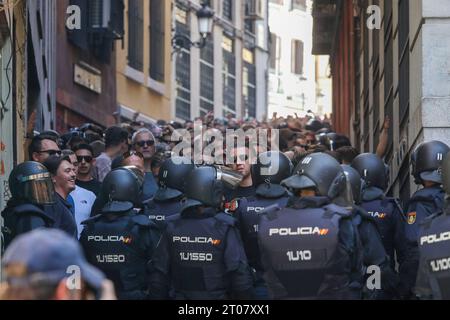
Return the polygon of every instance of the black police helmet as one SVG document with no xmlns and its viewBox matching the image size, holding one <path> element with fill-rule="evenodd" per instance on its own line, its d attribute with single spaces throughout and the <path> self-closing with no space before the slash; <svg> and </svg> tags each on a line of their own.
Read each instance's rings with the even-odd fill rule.
<svg viewBox="0 0 450 320">
<path fill-rule="evenodd" d="M 159 187 L 155 195 L 154 199 L 160 201 L 165 201 L 169 200 L 174 199 L 183 195 L 185 191 L 184 186 L 184 182 L 187 176 L 195 167 L 191 159 L 184 157 L 173 157 L 173 158 L 165 160 L 160 169 L 158 177 L 159 181 Z"/>
<path fill-rule="evenodd" d="M 319 196 L 326 196 L 333 199 L 340 195 L 346 187 L 346 180 L 345 175 L 338 161 L 329 155 L 322 153 L 317 153 L 306 156 L 297 166 L 294 171 L 294 175 L 280 183 L 283 185 L 294 190 L 314 188 Z"/>
<path fill-rule="evenodd" d="M 139 201 L 142 190 L 142 181 L 133 170 L 125 167 L 121 167 L 110 172 L 105 178 L 102 184 L 102 194 L 103 198 L 108 200 L 107 208 L 103 208 L 102 212 L 120 212 L 130 210 L 130 203 L 134 206 L 139 206 Z"/>
<path fill-rule="evenodd" d="M 284 154 L 278 151 L 269 151 L 259 155 L 256 164 L 252 165 L 251 170 L 252 178 L 253 182 L 256 187 L 256 193 L 261 196 L 270 198 L 274 197 L 276 198 L 281 196 L 287 192 L 280 184 L 280 183 L 292 175 L 293 165 L 289 158 Z"/>
<path fill-rule="evenodd" d="M 447 195 L 450 196 L 450 151 L 444 158 L 444 159 L 442 163 L 442 173 L 443 187 L 446 192 Z"/>
<path fill-rule="evenodd" d="M 42 204 L 40 205 L 53 204 L 55 201 L 55 197 L 54 186 L 49 172 L 43 164 L 37 162 L 29 161 L 20 164 L 14 168 L 9 177 L 9 187 L 13 199 L 17 200 L 26 201 L 35 204 Z"/>
<path fill-rule="evenodd" d="M 198 167 L 193 170 L 187 175 L 185 183 L 185 195 L 187 199 L 183 202 L 182 211 L 192 207 L 202 206 L 211 207 L 218 209 L 221 205 L 223 200 L 223 184 L 218 178 L 216 168 L 211 166 L 201 166 L 203 167 Z"/>
<path fill-rule="evenodd" d="M 361 203 L 362 195 L 362 189 L 364 182 L 361 177 L 359 173 L 352 167 L 348 165 L 342 165 L 342 167 L 350 184 L 351 187 L 353 200 L 355 204 L 359 204 Z"/>
<path fill-rule="evenodd" d="M 421 183 L 424 181 L 429 181 L 441 184 L 442 182 L 441 167 L 443 158 L 450 150 L 449 146 L 442 142 L 438 141 L 429 141 L 421 144 L 416 148 L 411 157 L 412 167 L 412 174 L 414 177 L 417 184 Z"/>
<path fill-rule="evenodd" d="M 354 159 L 351 165 L 360 175 L 364 181 L 366 187 L 375 187 L 380 189 L 384 191 L 387 186 L 388 174 L 387 168 L 385 164 L 377 155 L 370 153 L 366 153 L 358 156 Z"/>
</svg>

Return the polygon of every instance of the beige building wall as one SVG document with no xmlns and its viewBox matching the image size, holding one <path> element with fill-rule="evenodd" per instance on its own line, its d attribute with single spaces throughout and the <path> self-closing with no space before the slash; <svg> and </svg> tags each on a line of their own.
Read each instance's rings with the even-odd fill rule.
<svg viewBox="0 0 450 320">
<path fill-rule="evenodd" d="M 135 70 L 128 65 L 128 0 L 125 0 L 125 11 L 124 16 L 125 38 L 123 43 L 120 41 L 116 43 L 117 57 L 117 99 L 119 106 L 134 110 L 154 120 L 162 119 L 167 120 L 173 119 L 170 106 L 171 92 L 171 30 L 172 10 L 171 1 L 164 1 L 165 5 L 165 41 L 161 45 L 165 47 L 164 76 L 164 82 L 159 82 L 150 78 L 150 31 L 149 27 L 150 19 L 150 1 L 144 0 L 144 6 L 143 51 L 143 60 L 144 64 L 142 72 Z"/>
</svg>

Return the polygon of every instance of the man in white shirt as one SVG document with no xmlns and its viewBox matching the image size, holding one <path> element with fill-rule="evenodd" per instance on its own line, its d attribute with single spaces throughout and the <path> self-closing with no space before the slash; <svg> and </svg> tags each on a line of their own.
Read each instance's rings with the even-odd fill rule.
<svg viewBox="0 0 450 320">
<path fill-rule="evenodd" d="M 74 203 L 75 213 L 75 218 L 77 226 L 78 234 L 78 239 L 84 227 L 81 223 L 86 220 L 90 218 L 91 210 L 94 203 L 96 199 L 96 197 L 94 193 L 86 189 L 76 186 L 76 189 L 72 192 L 70 194 L 73 199 Z"/>
<path fill-rule="evenodd" d="M 90 218 L 91 209 L 96 199 L 96 195 L 92 192 L 88 190 L 75 185 L 75 189 L 69 194 L 70 202 L 73 206 L 74 217 L 77 227 L 78 235 L 78 239 L 84 227 L 81 223 L 86 220 Z M 61 153 L 65 156 L 69 157 L 77 172 L 79 164 L 76 155 L 73 151 L 69 150 L 65 150 Z"/>
</svg>

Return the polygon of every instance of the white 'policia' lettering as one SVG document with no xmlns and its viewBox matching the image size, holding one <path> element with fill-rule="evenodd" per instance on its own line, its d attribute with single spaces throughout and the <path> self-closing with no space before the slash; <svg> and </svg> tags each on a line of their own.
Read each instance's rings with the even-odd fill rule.
<svg viewBox="0 0 450 320">
<path fill-rule="evenodd" d="M 212 238 L 202 237 L 196 237 L 192 238 L 187 236 L 173 236 L 173 242 L 189 243 L 214 244 L 215 244 L 217 240 L 213 240 Z"/>
<path fill-rule="evenodd" d="M 318 227 L 303 227 L 301 228 L 294 229 L 290 228 L 274 228 L 269 230 L 269 236 L 277 235 L 282 236 L 288 236 L 309 235 L 324 235 L 328 233 L 328 229 L 321 229 Z"/>
<path fill-rule="evenodd" d="M 149 215 L 149 219 L 151 220 L 158 221 L 165 221 L 165 216 L 163 215 Z"/>
<path fill-rule="evenodd" d="M 450 258 L 445 258 L 441 259 L 435 260 L 430 261 L 430 265 L 432 269 L 433 273 L 434 272 L 446 271 L 450 269 Z"/>
<path fill-rule="evenodd" d="M 247 207 L 247 212 L 252 212 L 259 213 L 265 210 L 265 207 Z"/>
<path fill-rule="evenodd" d="M 421 237 L 420 242 L 421 245 L 427 244 L 431 244 L 450 240 L 450 230 L 449 232 L 445 232 L 438 235 L 437 234 L 433 234 Z"/>
<path fill-rule="evenodd" d="M 123 236 L 88 236 L 88 241 L 101 242 L 127 242 L 128 238 Z"/>
</svg>

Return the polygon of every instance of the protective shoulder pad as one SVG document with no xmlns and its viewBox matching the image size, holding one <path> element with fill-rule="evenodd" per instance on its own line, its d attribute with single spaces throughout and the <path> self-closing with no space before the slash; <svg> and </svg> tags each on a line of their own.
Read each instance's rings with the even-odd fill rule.
<svg viewBox="0 0 450 320">
<path fill-rule="evenodd" d="M 265 208 L 266 209 L 262 211 L 261 214 L 266 216 L 269 220 L 273 220 L 277 218 L 278 214 L 278 212 L 282 210 L 282 208 L 277 204 L 275 204 Z"/>
<path fill-rule="evenodd" d="M 359 206 L 355 206 L 354 209 L 355 209 L 355 213 L 361 217 L 362 219 L 366 220 L 370 220 L 374 222 L 376 221 L 375 218 L 370 215 L 364 208 Z"/>
<path fill-rule="evenodd" d="M 131 217 L 131 218 L 134 223 L 140 226 L 148 227 L 153 225 L 152 224 L 152 223 L 148 216 L 141 214 L 137 214 Z"/>
<path fill-rule="evenodd" d="M 349 210 L 340 206 L 338 206 L 334 204 L 330 204 L 324 207 L 324 209 L 329 213 L 337 214 L 345 218 L 353 216 L 351 210 Z"/>
<path fill-rule="evenodd" d="M 17 206 L 14 211 L 19 215 L 29 214 L 41 217 L 43 219 L 50 222 L 55 222 L 55 219 L 49 215 L 46 211 L 41 209 L 38 207 L 31 204 L 23 204 L 18 206 Z"/>
<path fill-rule="evenodd" d="M 86 220 L 81 222 L 82 225 L 87 225 L 93 223 L 94 223 L 99 220 L 102 216 L 103 215 L 99 214 L 98 215 L 91 217 L 90 218 Z"/>
<path fill-rule="evenodd" d="M 217 220 L 221 222 L 231 226 L 235 226 L 237 221 L 236 220 L 232 215 L 225 213 L 222 212 L 217 214 L 213 217 Z"/>
<path fill-rule="evenodd" d="M 178 214 L 172 215 L 165 218 L 165 221 L 168 222 L 173 222 L 181 219 L 181 215 L 179 212 Z"/>
<path fill-rule="evenodd" d="M 420 222 L 419 225 L 424 227 L 426 228 L 430 226 L 431 226 L 432 221 L 436 218 L 442 215 L 444 211 L 440 210 L 439 211 L 428 216 L 423 219 L 424 220 Z"/>
</svg>

